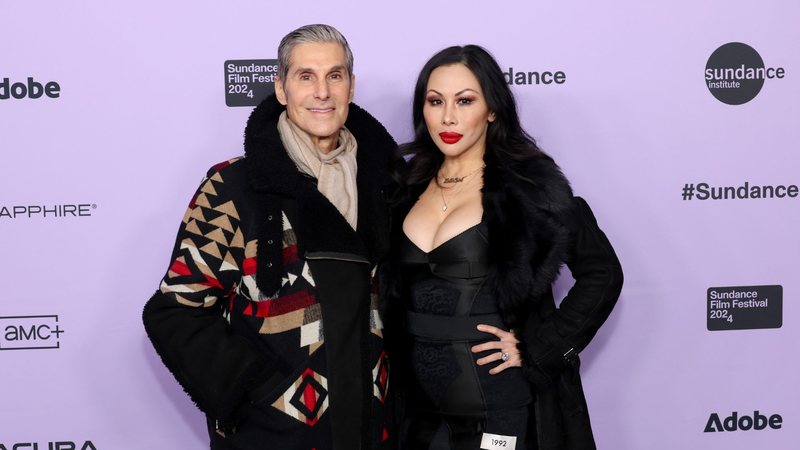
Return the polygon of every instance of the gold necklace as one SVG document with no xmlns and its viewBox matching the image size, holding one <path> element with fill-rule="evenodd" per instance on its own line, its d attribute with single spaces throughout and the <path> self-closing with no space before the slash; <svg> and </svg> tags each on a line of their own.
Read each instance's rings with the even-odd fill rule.
<svg viewBox="0 0 800 450">
<path fill-rule="evenodd" d="M 443 183 L 458 183 L 462 182 L 466 178 L 472 175 L 485 168 L 485 164 L 474 171 L 462 177 L 440 177 L 444 179 Z M 439 182 L 439 178 L 437 175 L 436 184 L 439 189 L 442 200 L 442 212 L 446 212 L 448 208 L 445 198 L 444 193 L 444 189 Z M 455 186 L 451 186 L 450 188 Z"/>
<path fill-rule="evenodd" d="M 444 189 L 440 186 L 439 186 L 437 182 L 437 187 L 439 188 L 442 200 L 443 205 L 442 208 L 442 212 L 446 212 L 448 208 L 448 206 L 446 203 L 444 193 Z"/>
<path fill-rule="evenodd" d="M 443 175 L 437 177 L 437 184 L 440 177 L 443 181 L 441 182 L 445 184 L 458 183 L 463 182 L 466 178 L 472 175 L 485 168 L 485 165 L 482 165 L 470 173 L 460 177 L 456 176 L 452 177 L 448 177 Z"/>
</svg>

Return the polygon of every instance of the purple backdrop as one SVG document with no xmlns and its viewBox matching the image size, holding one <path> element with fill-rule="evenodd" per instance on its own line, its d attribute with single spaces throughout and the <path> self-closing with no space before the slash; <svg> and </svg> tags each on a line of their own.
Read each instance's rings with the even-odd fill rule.
<svg viewBox="0 0 800 450">
<path fill-rule="evenodd" d="M 800 86 L 794 77 L 800 61 L 800 4 L 789 1 L 677 1 L 656 5 L 630 0 L 611 2 L 472 2 L 307 2 L 302 5 L 249 1 L 217 2 L 93 2 L 3 2 L 0 38 L 0 143 L 5 171 L 0 181 L 0 243 L 4 292 L 0 310 L 0 446 L 37 442 L 40 448 L 77 449 L 203 448 L 207 440 L 203 419 L 154 354 L 141 326 L 141 309 L 165 271 L 177 227 L 189 199 L 208 166 L 242 153 L 242 132 L 250 107 L 226 107 L 225 60 L 274 59 L 277 42 L 286 32 L 304 23 L 325 22 L 337 26 L 348 38 L 356 56 L 356 101 L 377 116 L 400 142 L 410 138 L 410 99 L 415 76 L 427 57 L 452 44 L 479 43 L 492 51 L 504 69 L 516 72 L 563 72 L 563 83 L 513 84 L 526 127 L 561 165 L 578 193 L 589 200 L 625 267 L 626 285 L 614 314 L 583 355 L 583 376 L 600 449 L 790 449 L 799 443 L 800 390 L 795 381 L 800 375 L 797 293 L 800 160 L 796 153 L 800 135 Z M 757 95 L 751 86 L 728 91 L 751 99 L 737 106 L 721 102 L 706 85 L 706 66 L 738 68 L 737 53 L 721 63 L 710 56 L 727 42 L 744 42 L 760 56 L 764 68 L 783 68 L 783 77 L 766 78 Z M 784 198 L 709 199 L 720 187 L 742 188 L 751 197 L 752 186 L 789 186 Z M 757 306 L 708 308 L 711 287 L 716 292 L 757 292 Z M 778 414 L 771 427 L 758 424 Z M 740 417 L 733 432 L 731 414 Z"/>
</svg>

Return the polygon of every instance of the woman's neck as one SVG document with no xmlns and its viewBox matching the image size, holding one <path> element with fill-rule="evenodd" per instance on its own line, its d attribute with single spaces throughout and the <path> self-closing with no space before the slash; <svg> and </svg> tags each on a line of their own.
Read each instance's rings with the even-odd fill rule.
<svg viewBox="0 0 800 450">
<path fill-rule="evenodd" d="M 463 176 L 483 166 L 484 164 L 484 152 L 476 152 L 472 153 L 465 153 L 455 156 L 445 156 L 444 160 L 439 168 L 438 175 L 450 177 Z"/>
</svg>

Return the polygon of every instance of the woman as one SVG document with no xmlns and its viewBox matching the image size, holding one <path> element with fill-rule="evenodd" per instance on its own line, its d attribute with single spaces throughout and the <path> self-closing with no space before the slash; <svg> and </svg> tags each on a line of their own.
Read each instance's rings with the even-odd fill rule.
<svg viewBox="0 0 800 450">
<path fill-rule="evenodd" d="M 400 430 L 401 447 L 408 449 L 595 449 L 578 372 L 578 356 L 613 309 L 622 285 L 622 272 L 615 252 L 598 226 L 586 202 L 572 194 L 569 184 L 551 158 L 544 154 L 520 125 L 515 102 L 496 61 L 480 46 L 449 47 L 433 56 L 422 69 L 415 88 L 413 108 L 415 140 L 401 148 L 394 173 L 398 183 L 393 214 L 393 253 L 385 269 L 384 313 L 387 343 L 393 363 L 402 420 Z M 577 281 L 557 309 L 550 288 L 562 263 L 566 263 Z"/>
</svg>

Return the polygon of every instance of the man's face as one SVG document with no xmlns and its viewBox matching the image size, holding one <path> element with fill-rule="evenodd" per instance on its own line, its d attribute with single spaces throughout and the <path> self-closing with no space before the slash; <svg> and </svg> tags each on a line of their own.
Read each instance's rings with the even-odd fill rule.
<svg viewBox="0 0 800 450">
<path fill-rule="evenodd" d="M 323 153 L 327 153 L 336 147 L 339 131 L 343 126 L 347 117 L 350 103 L 354 94 L 354 76 L 347 72 L 344 48 L 336 43 L 303 43 L 294 47 L 289 58 L 290 62 L 285 79 L 278 79 L 275 84 L 276 96 L 280 103 L 286 106 L 288 118 L 296 125 L 311 136 L 312 141 Z"/>
</svg>

